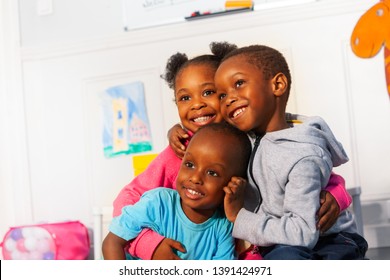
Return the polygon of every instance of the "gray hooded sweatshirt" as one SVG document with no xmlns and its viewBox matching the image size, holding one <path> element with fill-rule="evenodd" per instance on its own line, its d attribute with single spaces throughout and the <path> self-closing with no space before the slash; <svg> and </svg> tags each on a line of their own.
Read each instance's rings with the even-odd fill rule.
<svg viewBox="0 0 390 280">
<path fill-rule="evenodd" d="M 241 209 L 234 224 L 233 236 L 260 246 L 269 246 L 277 244 L 282 244 L 312 248 L 316 245 L 320 234 L 316 226 L 316 214 L 320 206 L 320 192 L 328 183 L 332 168 L 347 162 L 348 158 L 342 146 L 336 139 L 325 121 L 319 117 L 306 117 L 287 114 L 287 118 L 291 120 L 298 120 L 301 124 L 294 124 L 289 128 L 278 131 L 267 133 L 262 137 L 252 137 L 253 149 L 252 156 L 248 170 L 249 183 L 247 187 L 244 209 Z M 337 222 L 324 235 L 343 231 L 353 233 L 357 232 L 355 223 L 352 214 L 347 209 L 340 214 Z"/>
</svg>

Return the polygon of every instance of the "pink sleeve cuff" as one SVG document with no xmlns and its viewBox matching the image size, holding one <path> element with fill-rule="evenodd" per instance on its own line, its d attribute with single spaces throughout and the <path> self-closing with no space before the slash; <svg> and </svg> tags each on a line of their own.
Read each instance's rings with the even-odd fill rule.
<svg viewBox="0 0 390 280">
<path fill-rule="evenodd" d="M 142 259 L 143 260 L 151 260 L 154 252 L 157 247 L 165 237 L 158 234 L 150 229 L 144 229 L 137 237 L 137 238 L 132 241 L 129 249 L 129 253 L 132 255 Z"/>
<path fill-rule="evenodd" d="M 348 192 L 345 186 L 345 181 L 343 177 L 332 172 L 328 184 L 325 189 L 332 194 L 332 195 L 336 200 L 340 208 L 340 212 L 348 208 L 352 202 L 352 198 Z"/>
</svg>

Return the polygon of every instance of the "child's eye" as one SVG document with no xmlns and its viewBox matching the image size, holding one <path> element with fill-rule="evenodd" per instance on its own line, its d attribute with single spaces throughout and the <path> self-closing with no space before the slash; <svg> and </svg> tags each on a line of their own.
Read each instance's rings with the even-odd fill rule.
<svg viewBox="0 0 390 280">
<path fill-rule="evenodd" d="M 208 173 L 208 175 L 215 177 L 219 176 L 218 175 L 218 173 L 213 170 L 210 170 L 206 173 Z"/>
<path fill-rule="evenodd" d="M 244 80 L 237 80 L 235 83 L 235 87 L 237 88 L 244 84 Z"/>
<path fill-rule="evenodd" d="M 213 90 L 206 90 L 203 92 L 203 96 L 208 96 L 213 94 L 217 91 Z"/>
<path fill-rule="evenodd" d="M 228 94 L 222 93 L 220 95 L 219 93 L 219 98 L 220 100 L 224 99 L 227 95 Z"/>
<path fill-rule="evenodd" d="M 191 162 L 185 162 L 184 165 L 189 168 L 193 168 L 194 166 L 195 165 Z"/>
<path fill-rule="evenodd" d="M 190 100 L 190 97 L 188 96 L 182 96 L 177 100 L 180 101 L 186 101 Z"/>
</svg>

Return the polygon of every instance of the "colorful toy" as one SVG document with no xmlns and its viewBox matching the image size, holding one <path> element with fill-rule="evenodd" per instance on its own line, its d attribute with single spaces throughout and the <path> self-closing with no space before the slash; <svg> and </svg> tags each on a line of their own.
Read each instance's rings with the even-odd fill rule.
<svg viewBox="0 0 390 280">
<path fill-rule="evenodd" d="M 365 13 L 361 17 L 354 28 L 351 38 L 351 46 L 354 53 L 361 58 L 370 58 L 375 56 L 381 49 L 384 45 L 385 74 L 388 94 L 390 98 L 390 0 L 382 0 L 373 6 Z"/>
<path fill-rule="evenodd" d="M 13 227 L 7 232 L 1 244 L 3 257 L 6 260 L 64 260 L 85 259 L 88 257 L 90 248 L 88 230 L 84 225 L 77 221 L 68 221 L 57 223 L 46 223 L 42 224 Z"/>
</svg>

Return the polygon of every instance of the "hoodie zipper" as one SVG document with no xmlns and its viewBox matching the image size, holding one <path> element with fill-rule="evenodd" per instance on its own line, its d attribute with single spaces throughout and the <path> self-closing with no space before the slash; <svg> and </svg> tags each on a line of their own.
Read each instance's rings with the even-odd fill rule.
<svg viewBox="0 0 390 280">
<path fill-rule="evenodd" d="M 256 136 L 256 138 L 254 144 L 254 145 L 250 159 L 249 168 L 249 170 L 250 176 L 258 192 L 259 197 L 259 201 L 254 212 L 257 213 L 261 204 L 262 198 L 259 186 L 257 184 L 254 178 L 253 171 L 253 163 L 255 155 L 260 143 L 262 136 Z"/>
</svg>

